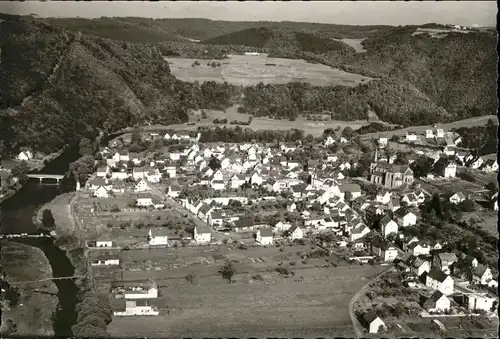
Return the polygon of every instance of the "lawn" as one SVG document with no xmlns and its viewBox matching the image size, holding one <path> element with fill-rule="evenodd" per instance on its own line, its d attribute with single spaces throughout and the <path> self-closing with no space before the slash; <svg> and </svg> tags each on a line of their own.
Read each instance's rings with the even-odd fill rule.
<svg viewBox="0 0 500 339">
<path fill-rule="evenodd" d="M 371 276 L 380 271 L 380 267 L 361 266 L 330 268 L 307 268 L 296 271 L 296 276 L 288 278 L 279 277 L 277 273 L 262 273 L 263 281 L 251 280 L 251 274 L 236 274 L 234 283 L 230 284 L 217 275 L 203 276 L 197 275 L 194 284 L 189 284 L 183 277 L 169 279 L 167 284 L 160 284 L 160 296 L 155 302 L 161 311 L 160 316 L 148 318 L 115 318 L 108 328 L 108 332 L 113 336 L 125 335 L 184 337 L 228 336 L 237 337 L 302 336 L 307 337 L 351 334 L 352 326 L 348 313 L 348 305 L 351 298 L 365 283 L 363 277 Z"/>
<path fill-rule="evenodd" d="M 335 85 L 352 86 L 356 86 L 360 83 L 369 81 L 371 78 L 356 74 L 350 73 L 321 64 L 312 64 L 302 60 L 275 58 L 269 58 L 265 55 L 257 56 L 230 55 L 228 59 L 222 61 L 220 67 L 215 67 L 207 66 L 206 61 L 200 62 L 201 65 L 193 67 L 192 66 L 196 59 L 178 58 L 165 58 L 169 63 L 171 71 L 176 77 L 183 81 L 192 82 L 197 81 L 201 82 L 208 81 L 227 82 L 234 85 L 251 86 L 257 85 L 260 82 L 266 83 L 281 84 L 295 81 L 300 82 L 307 82 L 316 86 Z"/>
</svg>

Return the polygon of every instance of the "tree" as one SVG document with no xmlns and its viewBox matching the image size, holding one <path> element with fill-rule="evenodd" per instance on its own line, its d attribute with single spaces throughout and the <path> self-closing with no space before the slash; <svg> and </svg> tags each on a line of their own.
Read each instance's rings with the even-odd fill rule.
<svg viewBox="0 0 500 339">
<path fill-rule="evenodd" d="M 93 142 L 89 139 L 85 137 L 84 137 L 80 140 L 79 147 L 79 152 L 81 156 L 94 154 L 94 147 L 95 149 Z"/>
<path fill-rule="evenodd" d="M 473 212 L 475 208 L 475 206 L 474 202 L 470 199 L 466 199 L 462 202 L 461 202 L 459 206 L 462 211 L 467 212 Z"/>
<path fill-rule="evenodd" d="M 443 212 L 441 203 L 441 199 L 439 193 L 435 193 L 432 195 L 431 206 L 432 208 L 435 212 L 437 217 L 441 218 L 443 216 Z"/>
<path fill-rule="evenodd" d="M 353 132 L 354 132 L 352 128 L 349 126 L 345 127 L 342 131 L 341 136 L 347 138 L 351 138 L 353 136 Z"/>
<path fill-rule="evenodd" d="M 9 306 L 12 308 L 16 307 L 19 303 L 20 299 L 20 294 L 17 288 L 9 286 L 6 290 L 4 296 L 5 299 L 9 302 Z"/>
<path fill-rule="evenodd" d="M 228 280 L 228 281 L 230 284 L 235 273 L 235 269 L 230 261 L 227 261 L 224 266 L 221 267 L 218 272 L 224 279 Z"/>
<path fill-rule="evenodd" d="M 219 159 L 213 156 L 212 156 L 208 164 L 208 167 L 212 169 L 214 171 L 221 168 L 221 163 Z"/>
<path fill-rule="evenodd" d="M 27 174 L 30 170 L 29 166 L 26 161 L 23 160 L 18 164 L 11 169 L 11 175 L 16 178 L 21 182 L 25 182 L 27 179 Z"/>
<path fill-rule="evenodd" d="M 418 178 L 427 176 L 427 174 L 431 172 L 433 165 L 433 160 L 428 157 L 424 155 L 421 155 L 416 161 L 411 164 L 411 167 L 414 173 L 414 176 Z"/>
<path fill-rule="evenodd" d="M 42 215 L 42 223 L 43 227 L 51 229 L 54 228 L 55 224 L 55 221 L 53 217 L 52 213 L 50 209 L 44 209 Z"/>
<path fill-rule="evenodd" d="M 134 129 L 131 136 L 131 144 L 139 144 L 142 140 L 141 133 L 139 128 L 134 128 Z"/>
</svg>

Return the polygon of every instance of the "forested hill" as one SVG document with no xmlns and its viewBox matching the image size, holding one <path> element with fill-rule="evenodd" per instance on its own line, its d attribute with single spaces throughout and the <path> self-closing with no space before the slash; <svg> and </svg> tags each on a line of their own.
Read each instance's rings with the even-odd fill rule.
<svg viewBox="0 0 500 339">
<path fill-rule="evenodd" d="M 378 33 L 364 40 L 362 44 L 368 51 L 362 54 L 351 55 L 348 59 L 341 61 L 354 71 L 369 70 L 369 74 L 389 77 L 406 81 L 412 84 L 438 105 L 446 109 L 457 120 L 474 116 L 496 114 L 498 103 L 496 92 L 498 59 L 496 48 L 498 39 L 496 33 L 487 32 L 449 33 L 440 38 L 432 37 L 428 34 L 413 35 L 416 29 L 411 27 L 398 27 Z"/>
<path fill-rule="evenodd" d="M 224 35 L 214 38 L 202 41 L 201 43 L 207 45 L 240 45 L 265 49 L 271 53 L 285 50 L 289 53 L 311 52 L 317 54 L 325 53 L 331 51 L 343 51 L 347 53 L 355 53 L 354 49 L 346 44 L 335 40 L 319 36 L 315 34 L 307 33 L 285 29 L 268 28 L 264 27 L 251 28 Z"/>
<path fill-rule="evenodd" d="M 113 131 L 138 123 L 153 121 L 166 124 L 187 121 L 186 109 L 204 107 L 223 108 L 228 106 L 233 87 L 223 84 L 206 83 L 200 86 L 181 82 L 171 75 L 169 67 L 156 45 L 114 41 L 67 31 L 42 23 L 36 23 L 24 19 L 2 21 L 0 27 L 1 64 L 0 69 L 0 155 L 9 155 L 25 146 L 47 153 L 60 149 L 63 145 L 77 140 L 82 136 L 94 137 L 99 130 Z"/>
</svg>

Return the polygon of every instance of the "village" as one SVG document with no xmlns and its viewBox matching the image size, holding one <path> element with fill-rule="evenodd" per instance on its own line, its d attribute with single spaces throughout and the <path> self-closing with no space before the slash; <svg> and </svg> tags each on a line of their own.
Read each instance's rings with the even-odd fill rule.
<svg viewBox="0 0 500 339">
<path fill-rule="evenodd" d="M 446 332 L 445 319 L 474 315 L 486 319 L 495 314 L 498 303 L 495 258 L 477 258 L 449 245 L 444 230 L 431 225 L 436 212 L 424 213 L 424 206 L 433 206 L 436 199 L 460 217 L 480 211 L 496 220 L 497 194 L 458 176 L 465 170 L 493 180 L 499 168 L 496 159 L 484 159 L 469 151 L 456 149 L 460 142 L 460 136 L 437 129 L 426 131 L 425 135 L 410 134 L 389 139 L 382 135 L 375 140 L 371 163 L 365 171 L 361 169 L 363 152 L 342 152 L 342 146 L 360 147 L 354 140 L 329 134 L 310 142 L 284 143 L 245 143 L 201 142 L 201 133 L 172 132 L 129 134 L 116 139 L 99 151 L 97 172 L 83 185 L 77 184 L 78 196 L 72 207 L 74 218 L 81 228 L 87 244 L 92 276 L 96 289 L 113 293 L 116 317 L 169 314 L 170 310 L 158 291 L 175 275 L 191 283 L 199 276 L 214 274 L 213 264 L 223 268 L 218 272 L 231 282 L 232 273 L 225 275 L 235 262 L 256 281 L 263 279 L 261 272 L 272 272 L 276 275 L 290 277 L 300 268 L 327 267 L 331 271 L 353 266 L 377 266 L 387 280 L 399 282 L 389 286 L 373 282 L 355 302 L 352 311 L 366 333 L 402 333 L 401 320 L 403 315 L 419 318 L 416 322 L 430 322 L 439 331 Z M 415 175 L 412 164 L 425 156 L 431 162 L 429 173 Z M 147 140 L 158 148 L 135 152 L 132 141 Z M 388 149 L 408 146 L 412 151 L 403 158 Z"/>
</svg>

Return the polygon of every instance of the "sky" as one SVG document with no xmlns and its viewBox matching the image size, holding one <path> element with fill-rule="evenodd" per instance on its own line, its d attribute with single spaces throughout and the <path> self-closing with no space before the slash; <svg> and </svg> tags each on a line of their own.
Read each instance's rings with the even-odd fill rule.
<svg viewBox="0 0 500 339">
<path fill-rule="evenodd" d="M 35 1 L 17 2 L 2 2 L 0 4 L 0 13 L 24 15 L 35 14 L 42 17 L 82 17 L 86 18 L 126 16 L 157 18 L 205 18 L 214 20 L 237 21 L 293 21 L 356 25 L 413 25 L 433 22 L 445 24 L 492 26 L 496 25 L 497 6 L 495 1 L 380 1 L 353 1 L 263 2 L 252 1 L 240 2 L 236 1 L 216 2 L 200 1 L 196 2 L 180 1 L 172 2 L 168 1 L 162 2 L 94 1 L 90 2 L 52 1 L 39 2 Z"/>
</svg>

